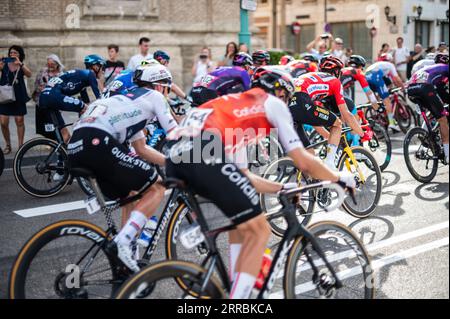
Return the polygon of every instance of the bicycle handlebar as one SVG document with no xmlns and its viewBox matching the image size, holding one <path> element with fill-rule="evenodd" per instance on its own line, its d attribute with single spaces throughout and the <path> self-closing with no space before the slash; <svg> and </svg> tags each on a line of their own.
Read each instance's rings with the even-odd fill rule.
<svg viewBox="0 0 450 319">
<path fill-rule="evenodd" d="M 405 88 L 398 87 L 396 88 L 390 89 L 389 92 L 391 94 L 393 94 L 401 91 Z"/>
</svg>

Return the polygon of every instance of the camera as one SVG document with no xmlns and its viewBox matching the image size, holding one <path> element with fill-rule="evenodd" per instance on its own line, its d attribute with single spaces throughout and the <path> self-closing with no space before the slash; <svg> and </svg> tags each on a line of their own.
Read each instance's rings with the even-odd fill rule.
<svg viewBox="0 0 450 319">
<path fill-rule="evenodd" d="M 16 60 L 15 58 L 5 57 L 1 59 L 3 63 L 12 63 L 16 61 Z"/>
<path fill-rule="evenodd" d="M 208 57 L 208 55 L 203 55 L 203 54 L 199 56 L 201 60 L 202 59 L 207 59 Z"/>
</svg>

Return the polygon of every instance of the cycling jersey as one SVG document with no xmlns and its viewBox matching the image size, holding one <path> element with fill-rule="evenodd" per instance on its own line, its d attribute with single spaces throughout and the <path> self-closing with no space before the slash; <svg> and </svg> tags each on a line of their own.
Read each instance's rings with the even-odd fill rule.
<svg viewBox="0 0 450 319">
<path fill-rule="evenodd" d="M 419 61 L 415 64 L 414 65 L 412 69 L 411 74 L 413 74 L 422 69 L 428 66 L 435 65 L 435 61 L 431 59 L 424 59 Z"/>
<path fill-rule="evenodd" d="M 359 82 L 364 92 L 367 93 L 370 89 L 369 84 L 366 79 L 364 72 L 360 69 L 357 69 L 353 67 L 347 67 L 342 70 L 342 74 L 340 78 L 340 80 L 343 86 L 344 90 L 354 87 L 355 83 L 355 82 Z"/>
<path fill-rule="evenodd" d="M 319 101 L 325 98 L 329 97 L 335 100 L 337 105 L 346 104 L 343 95 L 343 88 L 341 82 L 335 77 L 330 74 L 319 72 L 305 74 L 294 80 L 296 86 L 297 92 L 302 92 L 307 94 L 315 101 Z"/>
<path fill-rule="evenodd" d="M 219 135 L 228 155 L 232 155 L 238 153 L 241 155 L 247 145 L 270 134 L 271 129 L 277 129 L 279 140 L 286 152 L 302 146 L 293 126 L 293 121 L 288 109 L 284 103 L 279 99 L 266 93 L 262 89 L 256 88 L 243 93 L 227 95 L 206 103 L 199 108 L 191 110 L 177 129 L 168 135 L 168 139 L 175 140 L 183 136 L 197 136 L 203 131 L 210 131 Z M 247 167 L 246 159 L 242 158 L 242 162 L 238 163 L 242 167 Z M 235 132 L 245 132 L 245 134 L 238 134 Z"/>
<path fill-rule="evenodd" d="M 380 71 L 381 70 L 383 74 L 384 77 L 388 77 L 391 78 L 398 76 L 398 73 L 393 63 L 388 62 L 384 61 L 378 61 L 380 62 L 376 62 L 370 66 L 366 69 L 366 76 L 369 76 L 369 74 Z"/>
<path fill-rule="evenodd" d="M 304 60 L 296 60 L 291 62 L 287 65 L 290 69 L 290 71 L 291 75 L 295 78 L 307 73 L 316 72 L 318 72 L 318 67 L 316 63 Z"/>
<path fill-rule="evenodd" d="M 442 64 L 436 64 L 424 68 L 415 73 L 412 77 L 408 83 L 410 84 L 421 83 L 426 83 L 431 84 L 435 86 L 439 86 L 444 85 L 448 83 L 448 79 L 449 69 L 448 65 Z"/>
<path fill-rule="evenodd" d="M 137 87 L 135 86 L 137 86 L 133 81 L 134 72 L 131 70 L 124 70 L 105 88 L 102 94 L 103 98 L 108 98 L 119 94 L 123 95 L 125 94 L 130 90 Z"/>
<path fill-rule="evenodd" d="M 237 93 L 249 90 L 251 86 L 251 80 L 247 71 L 240 67 L 223 67 L 219 68 L 205 76 L 198 82 L 194 84 L 191 94 L 192 99 L 195 105 L 201 105 L 219 96 L 233 93 Z"/>
<path fill-rule="evenodd" d="M 98 100 L 90 105 L 88 109 L 74 126 L 74 131 L 87 127 L 100 129 L 109 133 L 120 143 L 127 141 L 131 142 L 145 137 L 142 130 L 156 117 L 164 129 L 168 132 L 177 126 L 177 124 L 170 112 L 168 104 L 166 100 L 162 94 L 156 91 L 145 88 L 136 88 L 123 95 L 117 95 L 107 99 Z"/>
</svg>

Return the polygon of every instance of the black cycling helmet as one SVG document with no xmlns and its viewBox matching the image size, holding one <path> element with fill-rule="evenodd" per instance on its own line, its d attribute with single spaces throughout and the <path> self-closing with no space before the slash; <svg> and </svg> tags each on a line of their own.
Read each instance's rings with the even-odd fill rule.
<svg viewBox="0 0 450 319">
<path fill-rule="evenodd" d="M 99 65 L 102 67 L 106 65 L 106 62 L 101 56 L 93 54 L 94 55 L 89 55 L 84 58 L 84 63 L 86 68 L 88 69 L 95 65 Z"/>
<path fill-rule="evenodd" d="M 319 63 L 319 61 L 317 57 L 315 55 L 311 54 L 305 54 L 301 56 L 301 59 L 307 61 L 318 63 Z"/>
<path fill-rule="evenodd" d="M 268 51 L 264 50 L 258 50 L 254 52 L 253 51 L 252 57 L 254 64 L 261 65 L 269 65 L 270 63 L 270 55 Z"/>
<path fill-rule="evenodd" d="M 253 60 L 251 56 L 247 53 L 243 52 L 240 52 L 236 54 L 233 60 L 233 66 L 245 67 L 249 67 L 253 66 Z"/>
<path fill-rule="evenodd" d="M 448 64 L 449 62 L 449 57 L 448 53 L 437 53 L 434 60 L 436 64 Z"/>
<path fill-rule="evenodd" d="M 255 88 L 260 88 L 269 93 L 277 97 L 276 91 L 283 90 L 287 93 L 286 99 L 289 100 L 291 99 L 295 92 L 295 86 L 294 81 L 292 77 L 289 73 L 278 67 L 270 66 L 263 66 L 256 69 L 253 76 L 252 87 Z"/>
<path fill-rule="evenodd" d="M 335 76 L 336 78 L 340 78 L 341 74 L 341 70 L 345 67 L 342 61 L 338 58 L 330 55 L 323 58 L 322 59 L 319 66 L 320 71 L 323 72 L 328 73 Z"/>
<path fill-rule="evenodd" d="M 357 55 L 353 55 L 351 56 L 350 57 L 348 63 L 349 66 L 356 67 L 360 67 L 364 68 L 366 65 L 366 61 L 363 56 Z"/>
</svg>

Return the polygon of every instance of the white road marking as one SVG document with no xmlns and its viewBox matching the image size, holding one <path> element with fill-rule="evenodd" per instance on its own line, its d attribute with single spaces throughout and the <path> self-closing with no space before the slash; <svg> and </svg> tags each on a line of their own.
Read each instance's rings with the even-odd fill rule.
<svg viewBox="0 0 450 319">
<path fill-rule="evenodd" d="M 373 270 L 377 270 L 389 265 L 415 256 L 430 251 L 449 245 L 449 236 L 441 239 L 402 251 L 393 254 L 376 260 L 372 261 L 372 266 Z M 338 273 L 338 277 L 342 280 L 355 276 L 362 273 L 361 267 L 356 267 L 344 270 Z M 315 285 L 311 282 L 306 282 L 308 283 L 301 284 L 295 287 L 296 294 L 299 294 L 310 291 L 315 289 Z M 279 299 L 284 297 L 284 291 L 279 291 L 271 294 L 269 297 L 271 299 Z"/>
<path fill-rule="evenodd" d="M 55 214 L 63 213 L 78 210 L 85 209 L 86 206 L 83 199 L 82 201 L 77 201 L 65 203 L 39 207 L 21 210 L 13 211 L 16 214 L 24 218 L 30 218 L 40 216 Z M 165 197 L 171 193 L 171 190 L 165 190 Z"/>
</svg>

